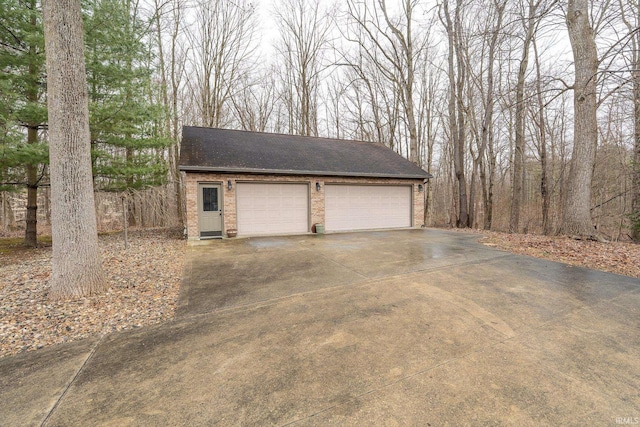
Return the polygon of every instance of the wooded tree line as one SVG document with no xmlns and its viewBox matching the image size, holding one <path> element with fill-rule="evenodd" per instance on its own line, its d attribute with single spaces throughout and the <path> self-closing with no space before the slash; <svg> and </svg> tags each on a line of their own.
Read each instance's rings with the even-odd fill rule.
<svg viewBox="0 0 640 427">
<path fill-rule="evenodd" d="M 135 9 L 139 6 L 127 0 L 84 1 L 83 8 L 86 73 L 89 98 L 93 175 L 93 185 L 98 190 L 113 191 L 130 190 L 159 185 L 167 180 L 166 150 L 174 144 L 160 129 L 163 124 L 163 107 L 150 95 L 155 90 L 153 56 L 147 43 L 148 21 Z M 35 0 L 5 0 L 0 5 L 0 70 L 2 68 L 0 102 L 0 184 L 5 191 L 15 191 L 26 187 L 27 197 L 26 233 L 25 244 L 36 246 L 37 193 L 39 188 L 49 184 L 48 151 L 47 94 L 42 13 L 41 4 Z"/>
<path fill-rule="evenodd" d="M 83 0 L 85 45 L 94 184 L 96 190 L 129 191 L 164 185 L 162 209 L 183 217 L 180 178 L 177 168 L 181 125 L 185 124 L 382 142 L 435 175 L 426 188 L 426 224 L 565 234 L 594 238 L 640 237 L 640 1 L 462 0 L 436 2 L 423 0 L 349 0 L 337 3 L 315 0 L 275 0 L 265 11 L 244 0 Z M 39 186 L 48 184 L 46 93 L 40 2 L 35 0 L 4 0 L 0 6 L 0 180 L 3 192 L 27 188 L 27 241 L 35 242 L 36 197 Z M 265 28 L 265 12 L 277 28 Z"/>
</svg>

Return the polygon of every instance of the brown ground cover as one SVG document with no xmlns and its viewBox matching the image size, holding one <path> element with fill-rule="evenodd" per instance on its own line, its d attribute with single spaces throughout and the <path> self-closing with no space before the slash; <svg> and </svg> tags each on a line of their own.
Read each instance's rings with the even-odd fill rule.
<svg viewBox="0 0 640 427">
<path fill-rule="evenodd" d="M 179 232 L 164 230 L 139 230 L 129 234 L 129 248 L 125 249 L 122 233 L 100 236 L 100 243 L 104 267 L 110 286 L 105 294 L 59 302 L 48 301 L 51 253 L 50 241 L 43 239 L 42 246 L 37 249 L 27 249 L 19 246 L 20 239 L 0 239 L 0 357 L 25 351 L 29 351 L 55 344 L 161 322 L 173 319 L 181 281 L 186 243 Z"/>
</svg>

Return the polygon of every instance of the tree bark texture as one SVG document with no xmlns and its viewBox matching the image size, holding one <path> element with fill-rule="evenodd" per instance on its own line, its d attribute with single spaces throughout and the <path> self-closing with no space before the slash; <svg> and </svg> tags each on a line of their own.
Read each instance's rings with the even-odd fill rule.
<svg viewBox="0 0 640 427">
<path fill-rule="evenodd" d="M 103 291 L 106 286 L 98 243 L 91 164 L 88 101 L 83 45 L 82 17 L 80 0 L 43 0 L 48 97 L 50 170 L 52 207 L 52 236 L 53 242 L 51 290 L 48 298 L 57 299 L 85 296 Z"/>
<path fill-rule="evenodd" d="M 598 65 L 597 51 L 594 37 L 594 33 L 589 20 L 589 0 L 568 0 L 567 25 L 574 58 L 575 75 L 574 92 L 574 140 L 566 191 L 566 196 L 563 208 L 563 218 L 561 230 L 564 234 L 582 238 L 599 238 L 593 226 L 590 212 L 591 198 L 591 185 L 597 142 L 597 131 L 596 110 L 597 106 L 596 91 L 596 84 Z"/>
</svg>

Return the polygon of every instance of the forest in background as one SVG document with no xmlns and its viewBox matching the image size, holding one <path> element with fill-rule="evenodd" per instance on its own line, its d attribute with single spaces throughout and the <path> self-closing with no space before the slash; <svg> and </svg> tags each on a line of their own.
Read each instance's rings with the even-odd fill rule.
<svg viewBox="0 0 640 427">
<path fill-rule="evenodd" d="M 131 225 L 160 226 L 183 224 L 182 188 L 177 166 L 181 125 L 196 125 L 382 142 L 433 174 L 426 191 L 426 224 L 552 234 L 560 230 L 574 143 L 574 82 L 580 70 L 574 66 L 567 28 L 567 3 L 548 0 L 457 0 L 453 2 L 357 0 L 335 3 L 311 0 L 275 0 L 268 6 L 244 1 L 164 0 L 83 0 L 85 44 L 93 169 L 99 221 L 116 229 L 124 195 Z M 589 19 L 597 52 L 597 73 L 589 78 L 597 109 L 594 161 L 590 164 L 591 221 L 605 237 L 616 240 L 639 236 L 632 226 L 640 221 L 640 1 L 607 0 L 591 3 Z M 48 211 L 47 120 L 41 5 L 37 0 L 3 0 L 0 4 L 0 180 L 2 229 L 25 228 L 25 243 L 35 245 L 37 219 L 46 224 Z M 265 12 L 276 28 L 265 28 Z"/>
</svg>

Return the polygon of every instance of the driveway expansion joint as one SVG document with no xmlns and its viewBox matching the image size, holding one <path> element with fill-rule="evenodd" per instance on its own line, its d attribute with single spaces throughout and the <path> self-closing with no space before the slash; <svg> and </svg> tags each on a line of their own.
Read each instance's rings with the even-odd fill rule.
<svg viewBox="0 0 640 427">
<path fill-rule="evenodd" d="M 50 418 L 51 418 L 73 384 L 90 361 L 93 357 L 101 343 L 107 335 L 105 334 L 100 337 L 93 346 L 89 352 L 86 358 L 67 384 L 64 387 L 62 392 L 49 411 L 43 420 L 40 425 L 42 427 L 46 426 Z"/>
</svg>

